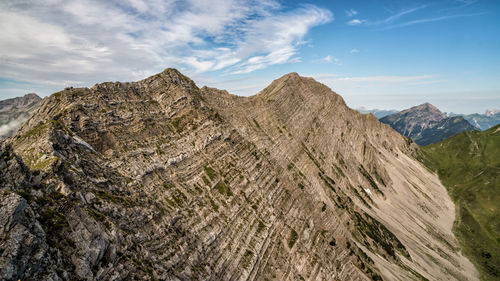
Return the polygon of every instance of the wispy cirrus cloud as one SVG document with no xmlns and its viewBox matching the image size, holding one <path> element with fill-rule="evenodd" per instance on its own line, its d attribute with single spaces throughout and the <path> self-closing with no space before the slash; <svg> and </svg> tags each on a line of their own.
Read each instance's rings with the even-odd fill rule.
<svg viewBox="0 0 500 281">
<path fill-rule="evenodd" d="M 478 0 L 455 0 L 456 3 L 459 4 L 457 7 L 449 8 L 451 9 L 455 9 L 453 8 L 457 9 L 469 6 L 478 2 Z"/>
<path fill-rule="evenodd" d="M 477 16 L 486 14 L 484 13 L 458 14 L 451 14 L 439 16 L 431 17 L 419 18 L 410 20 L 402 21 L 404 17 L 417 12 L 425 9 L 429 7 L 429 5 L 423 5 L 415 7 L 404 9 L 392 15 L 380 20 L 372 20 L 355 18 L 345 23 L 349 25 L 354 26 L 376 26 L 383 27 L 383 29 L 390 29 L 403 27 L 418 24 L 431 22 L 435 22 L 447 20 L 455 18 Z M 442 11 L 447 11 L 466 7 L 473 4 L 477 2 L 477 0 L 456 0 L 454 1 L 461 4 L 461 5 L 454 7 L 441 10 Z"/>
<path fill-rule="evenodd" d="M 436 22 L 455 18 L 468 17 L 478 16 L 486 14 L 487 13 L 474 13 L 472 14 L 458 14 L 446 16 L 427 18 L 425 18 L 414 20 L 404 22 L 388 26 L 384 29 L 390 29 L 408 26 L 418 24 L 432 22 Z"/>
<path fill-rule="evenodd" d="M 177 67 L 190 74 L 221 70 L 227 73 L 246 73 L 277 64 L 299 61 L 299 50 L 310 28 L 333 21 L 333 15 L 330 11 L 313 5 L 303 5 L 291 10 L 285 10 L 277 0 L 217 0 L 213 1 L 191 0 L 184 1 L 166 0 L 128 0 L 124 1 L 72 0 L 21 0 L 0 2 L 0 77 L 27 81 L 48 85 L 86 85 L 104 80 L 136 80 L 168 67 Z"/>
<path fill-rule="evenodd" d="M 405 9 L 381 20 L 374 20 L 358 19 L 360 18 L 353 19 L 347 22 L 347 24 L 352 26 L 359 25 L 363 25 L 361 24 L 372 26 L 377 26 L 381 25 L 388 24 L 397 20 L 404 16 L 415 12 L 426 8 L 428 6 L 426 5 L 421 5 L 421 6 Z"/>
<path fill-rule="evenodd" d="M 346 10 L 345 13 L 347 16 L 348 17 L 352 17 L 358 14 L 358 11 L 357 11 L 353 9 L 349 9 L 351 10 Z"/>
<path fill-rule="evenodd" d="M 401 18 L 401 17 L 415 12 L 427 8 L 425 7 L 429 7 L 426 5 L 422 5 L 420 6 L 408 9 L 405 9 L 401 11 L 382 20 L 371 22 L 368 23 L 371 25 L 378 25 L 390 23 L 395 21 Z"/>
</svg>

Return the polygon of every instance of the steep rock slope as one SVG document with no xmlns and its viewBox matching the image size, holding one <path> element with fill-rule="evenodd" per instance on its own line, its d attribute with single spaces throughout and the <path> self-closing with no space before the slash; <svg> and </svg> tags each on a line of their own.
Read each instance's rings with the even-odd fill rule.
<svg viewBox="0 0 500 281">
<path fill-rule="evenodd" d="M 500 280 L 500 210 L 498 202 L 500 202 L 500 125 L 482 132 L 475 131 L 462 133 L 438 143 L 427 146 L 423 150 L 422 161 L 431 169 L 437 171 L 444 184 L 447 186 L 452 198 L 458 206 L 457 219 L 454 230 L 463 246 L 464 251 L 478 266 L 484 280 Z"/>
<path fill-rule="evenodd" d="M 394 114 L 386 116 L 380 119 L 381 122 L 388 124 L 403 135 L 412 138 L 418 145 L 426 145 L 440 141 L 461 132 L 474 130 L 477 129 L 461 116 L 447 117 L 435 107 L 427 102 L 423 104 Z"/>
<path fill-rule="evenodd" d="M 29 118 L 38 107 L 41 101 L 41 99 L 38 95 L 34 94 L 27 94 L 26 96 L 9 99 L 0 101 L 0 140 L 13 135 L 18 128 Z"/>
<path fill-rule="evenodd" d="M 370 115 L 363 115 L 348 108 L 340 97 L 323 85 L 293 73 L 278 79 L 256 96 L 248 98 L 232 96 L 226 92 L 208 88 L 199 89 L 192 81 L 175 70 L 169 69 L 159 74 L 135 83 L 103 83 L 90 88 L 66 89 L 47 98 L 33 117 L 2 148 L 0 163 L 1 203 L 3 223 L 0 279 L 87 280 L 160 279 L 169 280 L 477 280 L 477 273 L 470 262 L 463 257 L 451 231 L 455 208 L 439 180 L 412 157 L 418 147 Z"/>
<path fill-rule="evenodd" d="M 430 245 L 443 243 L 442 237 L 452 238 L 450 231 L 454 216 L 453 209 L 446 194 L 437 177 L 424 171 L 420 165 L 406 155 L 412 154 L 414 147 L 410 141 L 377 121 L 373 115 L 362 115 L 348 108 L 340 97 L 326 87 L 309 78 L 304 78 L 292 73 L 277 80 L 257 95 L 249 98 L 236 97 L 215 89 L 202 88 L 207 100 L 214 106 L 221 108 L 224 118 L 228 119 L 246 137 L 263 149 L 283 167 L 287 166 L 299 188 L 303 186 L 300 175 L 305 175 L 312 195 L 320 201 L 331 202 L 338 195 L 353 199 L 368 214 L 388 226 L 390 230 L 396 232 L 406 248 L 414 246 L 413 252 L 417 259 L 422 258 L 422 268 L 409 270 L 431 279 L 445 278 L 440 276 L 444 263 L 431 270 L 424 260 L 433 259 L 428 254 Z M 386 263 L 382 260 L 376 260 L 388 278 L 403 280 L 416 277 L 404 275 L 406 272 L 394 266 L 396 262 Z M 445 248 L 458 250 L 456 244 L 445 242 L 448 246 L 433 249 L 438 252 Z M 335 184 L 325 186 L 325 178 L 334 180 Z M 348 217 L 353 216 L 348 207 L 344 214 Z M 348 229 L 357 240 L 356 230 Z M 475 271 L 469 266 L 464 265 L 470 273 Z M 435 256 L 450 257 L 448 253 Z M 448 270 L 446 278 L 453 278 Z M 452 263 L 459 265 L 454 257 Z M 361 228 L 361 233 L 366 233 L 366 229 Z M 344 211 L 337 209 L 337 213 Z"/>
</svg>

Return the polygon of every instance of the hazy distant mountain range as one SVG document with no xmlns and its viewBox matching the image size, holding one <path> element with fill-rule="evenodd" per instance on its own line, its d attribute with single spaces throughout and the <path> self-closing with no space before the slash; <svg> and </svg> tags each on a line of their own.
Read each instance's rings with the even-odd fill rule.
<svg viewBox="0 0 500 281">
<path fill-rule="evenodd" d="M 496 125 L 500 124 L 500 110 L 498 109 L 493 109 L 489 110 L 486 110 L 484 114 L 479 114 L 477 113 L 465 115 L 464 114 L 448 113 L 444 113 L 448 116 L 462 116 L 474 126 L 480 130 L 486 130 Z"/>
<path fill-rule="evenodd" d="M 7 137 L 11 136 L 31 115 L 38 107 L 42 99 L 37 95 L 32 93 L 24 96 L 0 101 L 0 140 Z"/>
<path fill-rule="evenodd" d="M 380 119 L 381 122 L 388 124 L 394 129 L 403 135 L 412 138 L 418 145 L 425 145 L 441 141 L 458 133 L 466 131 L 476 130 L 477 129 L 461 116 L 448 117 L 434 106 L 428 103 L 426 103 L 402 111 L 394 114 L 388 115 Z"/>
<path fill-rule="evenodd" d="M 379 119 L 392 114 L 399 112 L 399 111 L 394 109 L 392 110 L 374 109 L 367 109 L 363 107 L 361 107 L 357 109 L 359 112 L 366 114 L 367 113 L 371 113 L 377 117 Z"/>
<path fill-rule="evenodd" d="M 500 124 L 500 109 L 490 109 L 481 114 L 477 113 L 471 114 L 459 114 L 451 112 L 443 112 L 446 117 L 462 116 L 472 125 L 478 129 L 483 131 L 488 129 L 496 125 Z M 375 115 L 379 119 L 391 114 L 398 113 L 398 110 L 368 109 L 361 107 L 356 109 L 362 113 L 371 113 Z"/>
</svg>

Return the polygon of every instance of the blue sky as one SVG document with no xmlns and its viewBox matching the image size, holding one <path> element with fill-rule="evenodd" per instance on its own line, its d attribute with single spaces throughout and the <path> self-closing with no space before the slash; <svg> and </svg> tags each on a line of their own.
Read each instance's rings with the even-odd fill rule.
<svg viewBox="0 0 500 281">
<path fill-rule="evenodd" d="M 83 0 L 18 0 L 0 2 L 0 99 L 22 95 L 31 91 L 45 96 L 68 86 L 87 87 L 106 81 L 136 81 L 170 67 L 177 68 L 201 85 L 227 89 L 232 94 L 253 95 L 281 75 L 291 72 L 313 77 L 343 96 L 349 106 L 355 108 L 403 109 L 425 102 L 431 102 L 442 110 L 463 113 L 482 112 L 487 109 L 500 107 L 500 1 L 493 0 L 389 1 L 289 1 L 263 0 L 239 1 L 114 0 L 109 1 Z"/>
</svg>

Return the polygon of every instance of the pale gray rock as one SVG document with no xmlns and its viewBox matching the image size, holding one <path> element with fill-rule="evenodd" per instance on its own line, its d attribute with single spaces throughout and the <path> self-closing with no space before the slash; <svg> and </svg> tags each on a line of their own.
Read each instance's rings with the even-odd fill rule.
<svg viewBox="0 0 500 281">
<path fill-rule="evenodd" d="M 45 241 L 45 234 L 42 228 L 36 219 L 33 212 L 25 200 L 19 195 L 8 192 L 0 195 L 0 235 L 2 239 L 0 243 L 0 280 L 7 280 L 30 279 L 37 275 L 41 270 L 48 247 Z"/>
</svg>

